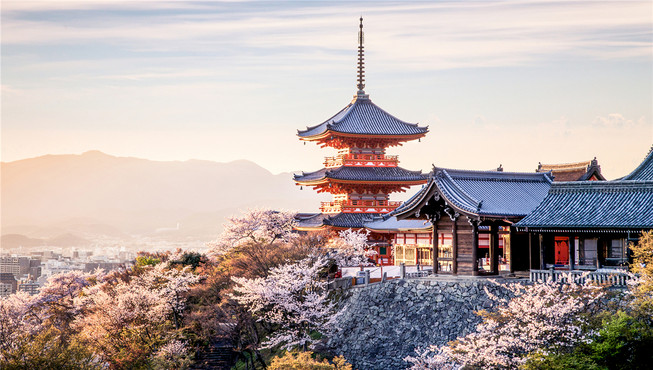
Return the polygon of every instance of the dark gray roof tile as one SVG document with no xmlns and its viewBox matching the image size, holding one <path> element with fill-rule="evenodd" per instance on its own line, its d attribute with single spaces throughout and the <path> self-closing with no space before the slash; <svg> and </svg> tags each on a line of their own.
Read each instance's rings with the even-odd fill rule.
<svg viewBox="0 0 653 370">
<path fill-rule="evenodd" d="M 621 179 L 624 180 L 653 180 L 653 145 L 648 154 L 639 166 L 632 172 L 628 175 Z"/>
<path fill-rule="evenodd" d="M 385 181 L 389 182 L 416 181 L 426 180 L 426 175 L 419 171 L 411 171 L 398 167 L 369 167 L 341 166 L 341 167 L 326 169 L 326 168 L 316 171 L 294 176 L 294 180 L 298 182 L 306 182 L 315 181 L 327 178 L 342 180 L 369 181 Z"/>
<path fill-rule="evenodd" d="M 332 117 L 320 124 L 303 130 L 298 130 L 298 136 L 303 137 L 309 137 L 322 134 L 329 130 L 335 132 L 351 134 L 370 135 L 394 135 L 398 136 L 409 135 L 424 134 L 428 132 L 428 127 L 421 127 L 416 124 L 405 122 L 393 116 L 377 106 L 369 98 L 363 97 L 358 97 L 348 105 Z"/>
<path fill-rule="evenodd" d="M 568 229 L 572 228 L 587 229 L 636 229 L 640 230 L 653 228 L 653 181 L 607 181 L 605 182 L 577 182 L 555 183 L 543 201 L 532 213 L 515 225 L 519 227 L 538 229 Z"/>
</svg>

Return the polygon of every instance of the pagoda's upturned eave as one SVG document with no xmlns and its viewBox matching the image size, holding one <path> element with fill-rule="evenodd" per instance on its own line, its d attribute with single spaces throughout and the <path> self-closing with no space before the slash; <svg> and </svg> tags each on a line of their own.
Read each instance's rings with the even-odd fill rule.
<svg viewBox="0 0 653 370">
<path fill-rule="evenodd" d="M 328 130 L 320 134 L 311 136 L 302 136 L 298 134 L 299 139 L 303 141 L 317 141 L 334 137 L 356 138 L 367 139 L 393 139 L 399 141 L 408 141 L 418 139 L 424 137 L 428 133 L 428 129 L 422 133 L 414 134 L 385 134 L 381 135 L 377 134 L 355 134 L 339 132 L 334 130 Z"/>
<path fill-rule="evenodd" d="M 358 184 L 365 184 L 376 185 L 380 184 L 387 185 L 403 185 L 407 186 L 418 185 L 426 183 L 428 179 L 410 180 L 350 180 L 327 178 L 306 181 L 296 180 L 295 181 L 297 185 L 314 186 L 322 185 L 330 183 Z"/>
<path fill-rule="evenodd" d="M 322 224 L 323 225 L 313 226 L 299 226 L 297 225 L 293 227 L 294 230 L 301 231 L 313 231 L 322 230 L 326 228 L 326 225 Z"/>
</svg>

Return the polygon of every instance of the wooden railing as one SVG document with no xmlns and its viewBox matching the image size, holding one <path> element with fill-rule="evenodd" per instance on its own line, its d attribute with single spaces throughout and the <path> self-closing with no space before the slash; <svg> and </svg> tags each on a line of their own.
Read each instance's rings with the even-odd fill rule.
<svg viewBox="0 0 653 370">
<path fill-rule="evenodd" d="M 374 166 L 383 167 L 396 167 L 398 164 L 398 155 L 385 155 L 363 154 L 345 154 L 340 156 L 326 157 L 325 159 L 324 166 L 328 168 L 340 166 L 344 165 L 374 167 Z"/>
<path fill-rule="evenodd" d="M 530 280 L 533 282 L 541 282 L 552 281 L 567 282 L 570 276 L 576 283 L 584 283 L 588 280 L 600 285 L 608 285 L 618 287 L 626 287 L 628 280 L 632 279 L 631 275 L 621 271 L 597 271 L 587 272 L 572 270 L 574 271 L 556 270 L 530 270 Z"/>
<path fill-rule="evenodd" d="M 351 288 L 352 284 L 352 277 L 342 277 L 344 278 L 339 278 L 332 280 L 327 283 L 327 290 L 343 289 L 347 289 Z"/>
<path fill-rule="evenodd" d="M 400 206 L 403 203 L 399 201 L 387 201 L 365 200 L 347 201 L 321 202 L 320 210 L 324 213 L 335 213 L 339 212 L 352 213 L 355 209 L 375 208 L 374 212 L 381 212 L 381 209 L 392 210 Z"/>
</svg>

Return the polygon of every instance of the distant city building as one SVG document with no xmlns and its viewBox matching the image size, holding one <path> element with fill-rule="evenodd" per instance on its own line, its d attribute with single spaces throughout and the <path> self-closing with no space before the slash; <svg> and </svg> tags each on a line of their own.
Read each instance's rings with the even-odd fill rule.
<svg viewBox="0 0 653 370">
<path fill-rule="evenodd" d="M 109 271 L 120 268 L 125 265 L 124 263 L 120 262 L 86 262 L 88 263 L 84 263 L 84 271 L 89 272 L 91 272 L 99 268 L 105 270 L 105 271 Z"/>
<path fill-rule="evenodd" d="M 45 262 L 42 270 L 43 272 L 42 276 L 46 277 L 51 276 L 55 274 L 60 273 L 76 270 L 84 270 L 85 266 L 83 262 L 77 262 L 62 260 L 49 260 Z"/>
<path fill-rule="evenodd" d="M 0 297 L 6 297 L 16 292 L 17 288 L 17 282 L 14 275 L 12 273 L 8 273 L 0 273 Z"/>
<path fill-rule="evenodd" d="M 26 292 L 31 295 L 35 295 L 39 293 L 40 286 L 37 282 L 33 281 L 20 281 L 17 287 L 17 291 L 22 291 Z"/>
<path fill-rule="evenodd" d="M 0 256 L 0 273 L 11 273 L 17 278 L 25 277 L 29 275 L 36 276 L 40 275 L 40 268 L 41 260 L 23 256 Z"/>
<path fill-rule="evenodd" d="M 16 276 L 20 275 L 20 262 L 18 257 L 12 256 L 2 256 L 0 259 L 0 273 L 8 273 Z"/>
</svg>

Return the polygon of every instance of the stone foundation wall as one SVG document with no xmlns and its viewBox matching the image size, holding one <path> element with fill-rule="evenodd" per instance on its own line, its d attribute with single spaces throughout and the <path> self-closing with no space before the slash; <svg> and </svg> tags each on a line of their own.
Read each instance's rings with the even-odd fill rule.
<svg viewBox="0 0 653 370">
<path fill-rule="evenodd" d="M 408 364 L 402 358 L 415 355 L 415 348 L 443 344 L 472 332 L 481 320 L 474 312 L 483 309 L 491 309 L 496 305 L 486 294 L 484 287 L 497 297 L 508 298 L 510 291 L 483 278 L 439 278 L 399 279 L 352 288 L 346 291 L 337 320 L 338 331 L 327 340 L 327 347 L 334 353 L 343 355 L 358 369 L 405 369 Z M 492 279 L 502 283 L 524 282 L 524 280 Z"/>
</svg>

